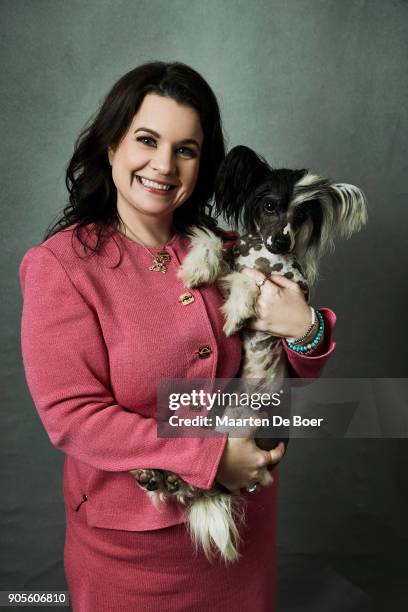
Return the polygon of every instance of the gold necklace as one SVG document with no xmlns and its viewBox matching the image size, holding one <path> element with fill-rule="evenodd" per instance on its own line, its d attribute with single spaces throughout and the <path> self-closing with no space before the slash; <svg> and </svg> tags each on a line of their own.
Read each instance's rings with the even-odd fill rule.
<svg viewBox="0 0 408 612">
<path fill-rule="evenodd" d="M 171 260 L 170 254 L 165 250 L 168 243 L 172 240 L 173 236 L 171 236 L 167 242 L 159 248 L 163 249 L 156 255 L 150 251 L 150 250 L 130 228 L 122 221 L 123 225 L 131 232 L 138 241 L 149 253 L 153 258 L 153 262 L 151 266 L 149 266 L 149 270 L 158 272 L 167 273 L 167 268 L 165 263 Z"/>
</svg>

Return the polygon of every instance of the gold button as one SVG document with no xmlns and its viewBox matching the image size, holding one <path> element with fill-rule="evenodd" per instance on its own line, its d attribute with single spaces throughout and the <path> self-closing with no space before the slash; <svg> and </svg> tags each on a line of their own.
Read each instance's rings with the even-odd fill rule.
<svg viewBox="0 0 408 612">
<path fill-rule="evenodd" d="M 201 346 L 200 346 L 197 352 L 199 357 L 201 358 L 205 358 L 209 357 L 212 352 L 212 350 L 210 346 L 208 345 L 203 345 Z"/>
<path fill-rule="evenodd" d="M 194 302 L 195 300 L 194 296 L 191 293 L 187 292 L 188 293 L 184 293 L 179 296 L 179 300 L 183 305 L 187 305 Z"/>
</svg>

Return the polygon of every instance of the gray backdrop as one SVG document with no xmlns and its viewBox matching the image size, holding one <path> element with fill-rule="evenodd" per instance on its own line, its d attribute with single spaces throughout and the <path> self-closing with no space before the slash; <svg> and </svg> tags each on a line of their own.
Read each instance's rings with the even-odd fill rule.
<svg viewBox="0 0 408 612">
<path fill-rule="evenodd" d="M 3 398 L 1 460 L 1 589 L 65 589 L 62 561 L 65 519 L 62 500 L 62 453 L 52 447 L 36 413 L 25 382 L 20 349 L 21 296 L 16 272 L 27 248 L 42 241 L 46 226 L 62 209 L 65 202 L 64 171 L 78 133 L 114 82 L 124 73 L 142 62 L 159 59 L 184 61 L 205 75 L 221 102 L 228 147 L 245 143 L 265 155 L 272 164 L 313 169 L 338 181 L 355 183 L 366 191 L 371 209 L 368 229 L 348 241 L 337 243 L 336 253 L 323 261 L 321 281 L 311 300 L 315 306 L 330 306 L 337 314 L 337 348 L 325 374 L 334 377 L 407 377 L 406 303 L 406 200 L 407 48 L 408 2 L 401 0 L 291 0 L 285 1 L 198 0 L 1 0 L 2 150 L 2 280 L 3 284 L 2 353 Z M 320 442 L 293 440 L 281 468 L 280 509 L 278 534 L 280 567 L 279 610 L 371 610 L 391 602 L 396 610 L 407 608 L 405 548 L 408 538 L 405 464 L 407 452 L 406 441 L 354 441 Z"/>
</svg>

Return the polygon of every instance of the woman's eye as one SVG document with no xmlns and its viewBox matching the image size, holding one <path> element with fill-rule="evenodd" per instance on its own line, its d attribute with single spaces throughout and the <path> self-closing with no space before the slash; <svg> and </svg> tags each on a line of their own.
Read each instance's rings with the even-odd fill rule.
<svg viewBox="0 0 408 612">
<path fill-rule="evenodd" d="M 190 158 L 195 157 L 195 151 L 192 149 L 188 147 L 180 147 L 178 150 L 183 157 L 188 157 Z"/>
<path fill-rule="evenodd" d="M 154 138 L 150 137 L 142 136 L 137 138 L 137 141 L 147 145 L 150 146 L 155 144 L 155 142 Z"/>
<path fill-rule="evenodd" d="M 194 150 L 188 147 L 180 147 L 177 149 L 177 153 L 181 155 L 183 157 L 192 158 L 196 156 L 196 154 Z M 154 138 L 146 136 L 141 136 L 137 138 L 137 141 L 147 146 L 152 147 L 156 146 L 156 141 Z"/>
</svg>

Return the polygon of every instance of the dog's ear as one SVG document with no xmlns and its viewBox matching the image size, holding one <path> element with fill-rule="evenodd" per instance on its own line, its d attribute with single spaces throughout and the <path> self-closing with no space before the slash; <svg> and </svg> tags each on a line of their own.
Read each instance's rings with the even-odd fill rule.
<svg viewBox="0 0 408 612">
<path fill-rule="evenodd" d="M 265 159 L 246 146 L 241 145 L 233 148 L 224 159 L 219 169 L 215 183 L 215 209 L 218 214 L 222 214 L 229 223 L 233 222 L 237 226 L 243 209 L 246 202 L 253 192 L 256 186 L 264 180 L 270 173 L 271 169 Z"/>
<path fill-rule="evenodd" d="M 306 169 L 299 169 L 297 170 L 293 170 L 293 175 L 294 181 L 293 179 L 294 184 L 295 184 L 303 178 L 308 172 L 308 170 Z"/>
<path fill-rule="evenodd" d="M 367 200 L 365 194 L 357 187 L 353 185 L 344 183 L 339 183 L 335 184 L 331 184 L 329 191 L 332 200 L 333 208 L 333 229 L 341 236 L 348 238 L 355 232 L 359 231 L 367 221 Z"/>
</svg>

